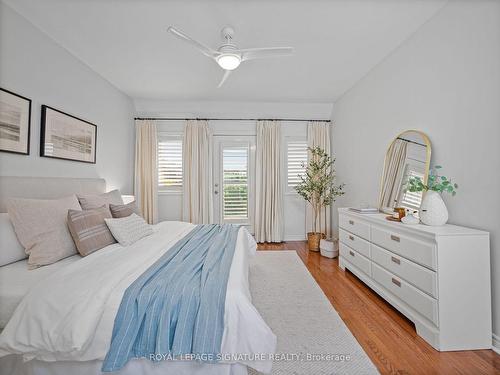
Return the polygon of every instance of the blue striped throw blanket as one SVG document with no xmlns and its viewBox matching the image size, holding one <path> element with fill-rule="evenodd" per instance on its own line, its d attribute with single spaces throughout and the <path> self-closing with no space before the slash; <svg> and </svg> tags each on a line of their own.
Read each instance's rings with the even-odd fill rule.
<svg viewBox="0 0 500 375">
<path fill-rule="evenodd" d="M 220 352 L 224 323 L 225 299 L 228 279 L 240 226 L 232 225 L 198 225 L 161 257 L 128 287 L 125 292 L 115 319 L 110 347 L 103 364 L 102 371 L 107 372 L 119 370 L 132 358 L 147 358 L 153 360 L 159 357 L 154 355 L 179 357 L 187 354 L 191 354 L 216 357 Z"/>
</svg>

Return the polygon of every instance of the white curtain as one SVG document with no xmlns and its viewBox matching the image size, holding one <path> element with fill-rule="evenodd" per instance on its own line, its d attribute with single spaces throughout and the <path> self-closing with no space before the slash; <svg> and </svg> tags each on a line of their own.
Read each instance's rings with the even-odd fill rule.
<svg viewBox="0 0 500 375">
<path fill-rule="evenodd" d="M 156 123 L 148 120 L 137 120 L 136 125 L 135 169 L 135 195 L 138 206 L 144 218 L 148 223 L 153 224 L 157 222 L 158 218 L 158 194 L 157 189 L 158 185 L 157 164 L 157 130 Z"/>
<path fill-rule="evenodd" d="M 331 156 L 330 133 L 331 123 L 323 121 L 309 121 L 307 127 L 307 139 L 308 147 L 312 148 L 319 147 L 324 150 L 327 154 Z M 319 213 L 320 217 L 321 227 L 319 230 L 320 232 L 325 234 L 327 238 L 331 235 L 331 222 L 330 207 L 323 207 Z M 312 231 L 313 231 L 313 210 L 310 204 L 306 202 L 306 233 Z M 309 152 L 309 159 L 311 156 Z"/>
<path fill-rule="evenodd" d="M 211 150 L 212 138 L 209 126 L 207 120 L 188 120 L 185 125 L 183 143 L 183 220 L 189 222 L 197 224 L 204 224 L 212 222 L 212 152 Z"/>
<path fill-rule="evenodd" d="M 281 133 L 281 124 L 276 121 L 257 121 L 257 127 L 256 150 L 256 197 L 255 220 L 255 237 L 257 242 L 279 242 L 283 241 L 283 190 Z"/>
<path fill-rule="evenodd" d="M 408 143 L 404 140 L 396 139 L 388 149 L 385 162 L 385 166 L 383 174 L 380 204 L 382 208 L 387 207 L 392 208 L 396 207 L 401 184 L 402 182 L 405 167 L 407 152 L 407 147 Z"/>
</svg>

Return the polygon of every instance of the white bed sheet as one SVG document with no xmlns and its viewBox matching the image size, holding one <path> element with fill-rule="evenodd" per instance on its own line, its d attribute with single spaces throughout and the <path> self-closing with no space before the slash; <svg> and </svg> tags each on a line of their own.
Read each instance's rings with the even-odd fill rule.
<svg viewBox="0 0 500 375">
<path fill-rule="evenodd" d="M 81 255 L 75 255 L 59 261 L 53 264 L 31 270 L 28 269 L 27 260 L 23 260 L 0 267 L 0 331 L 4 328 L 22 299 L 32 287 L 58 270 L 68 265 L 81 259 Z"/>
<path fill-rule="evenodd" d="M 193 228 L 191 224 L 176 222 L 162 222 L 155 227 L 155 233 L 128 247 L 113 245 L 60 269 L 34 287 L 22 301 L 11 320 L 0 336 L 0 360 L 0 366 L 16 366 L 16 372 L 21 371 L 30 374 L 56 373 L 62 364 L 75 367 L 74 375 L 78 368 L 88 367 L 86 374 L 96 373 L 109 347 L 114 318 L 125 289 L 134 280 L 176 242 Z M 239 233 L 227 288 L 225 310 L 225 321 L 221 352 L 227 354 L 252 354 L 275 353 L 276 337 L 265 323 L 251 302 L 248 280 L 248 258 L 255 253 L 255 242 L 245 229 Z M 156 374 L 157 369 L 163 374 L 197 373 L 212 374 L 237 375 L 242 374 L 246 364 L 262 372 L 269 372 L 273 361 L 231 361 L 227 364 L 211 365 L 192 362 L 161 362 L 159 367 L 153 367 L 149 361 L 137 360 L 129 363 L 119 374 L 140 373 Z M 53 372 L 43 371 L 51 366 L 49 362 L 53 362 Z M 32 361 L 22 365 L 21 359 Z"/>
</svg>

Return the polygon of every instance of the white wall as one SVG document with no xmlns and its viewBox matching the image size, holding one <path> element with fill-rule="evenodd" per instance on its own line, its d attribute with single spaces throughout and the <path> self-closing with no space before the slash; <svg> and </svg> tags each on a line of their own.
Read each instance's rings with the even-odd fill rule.
<svg viewBox="0 0 500 375">
<path fill-rule="evenodd" d="M 448 3 L 438 14 L 366 76 L 336 103 L 333 118 L 335 123 L 333 140 L 339 179 L 346 183 L 347 194 L 338 202 L 337 206 L 355 205 L 361 202 L 377 203 L 379 183 L 386 148 L 396 134 L 405 129 L 420 129 L 428 134 L 432 143 L 432 161 L 443 166 L 443 174 L 452 177 L 459 185 L 458 194 L 453 198 L 445 196 L 451 223 L 488 230 L 491 234 L 491 257 L 492 271 L 494 332 L 500 333 L 500 199 L 499 191 L 500 177 L 500 1 L 454 1 Z M 470 248 L 470 256 L 474 257 L 474 249 Z"/>
<path fill-rule="evenodd" d="M 0 87 L 32 99 L 31 134 L 30 156 L 0 153 L 0 175 L 80 177 L 101 177 L 107 180 L 108 188 L 119 188 L 125 193 L 132 193 L 133 187 L 134 129 L 133 125 L 134 109 L 133 102 L 127 97 L 10 8 L 0 2 Z M 97 161 L 96 165 L 39 157 L 40 119 L 40 107 L 42 103 L 97 124 Z"/>
<path fill-rule="evenodd" d="M 308 103 L 224 102 L 175 102 L 167 101 L 135 100 L 137 113 L 141 116 L 170 117 L 198 117 L 221 118 L 288 118 L 311 119 L 325 119 L 330 117 L 332 105 L 328 103 Z M 284 240 L 300 240 L 305 238 L 305 203 L 295 192 L 284 194 Z M 255 121 L 210 121 L 210 126 L 214 135 L 243 135 L 256 136 L 256 131 Z M 180 220 L 182 207 L 182 193 L 159 193 L 159 220 Z M 282 121 L 282 133 L 284 140 L 288 137 L 301 137 L 306 139 L 307 135 L 306 122 L 290 122 Z M 183 128 L 183 121 L 160 121 L 158 127 L 159 133 L 182 134 Z"/>
<path fill-rule="evenodd" d="M 305 239 L 305 202 L 294 192 L 285 192 L 284 197 L 284 236 L 285 240 L 301 240 Z M 256 126 L 254 121 L 210 121 L 209 125 L 214 136 L 220 135 L 256 136 Z M 182 216 L 182 192 L 159 192 L 159 220 L 181 220 Z M 283 141 L 288 137 L 299 137 L 306 139 L 307 135 L 306 122 L 288 122 L 282 121 L 282 131 Z M 160 121 L 158 124 L 158 130 L 159 134 L 172 135 L 182 135 L 183 129 L 183 121 Z M 283 172 L 283 181 L 286 181 L 285 170 Z"/>
</svg>

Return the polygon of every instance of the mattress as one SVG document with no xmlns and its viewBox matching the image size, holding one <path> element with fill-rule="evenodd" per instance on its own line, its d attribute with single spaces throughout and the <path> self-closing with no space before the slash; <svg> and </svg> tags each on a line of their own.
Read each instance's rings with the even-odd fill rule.
<svg viewBox="0 0 500 375">
<path fill-rule="evenodd" d="M 53 264 L 42 267 L 32 270 L 28 270 L 27 260 L 23 260 L 0 267 L 0 330 L 3 329 L 14 312 L 19 303 L 32 287 L 58 270 L 82 258 L 78 254 L 59 261 Z"/>
</svg>

